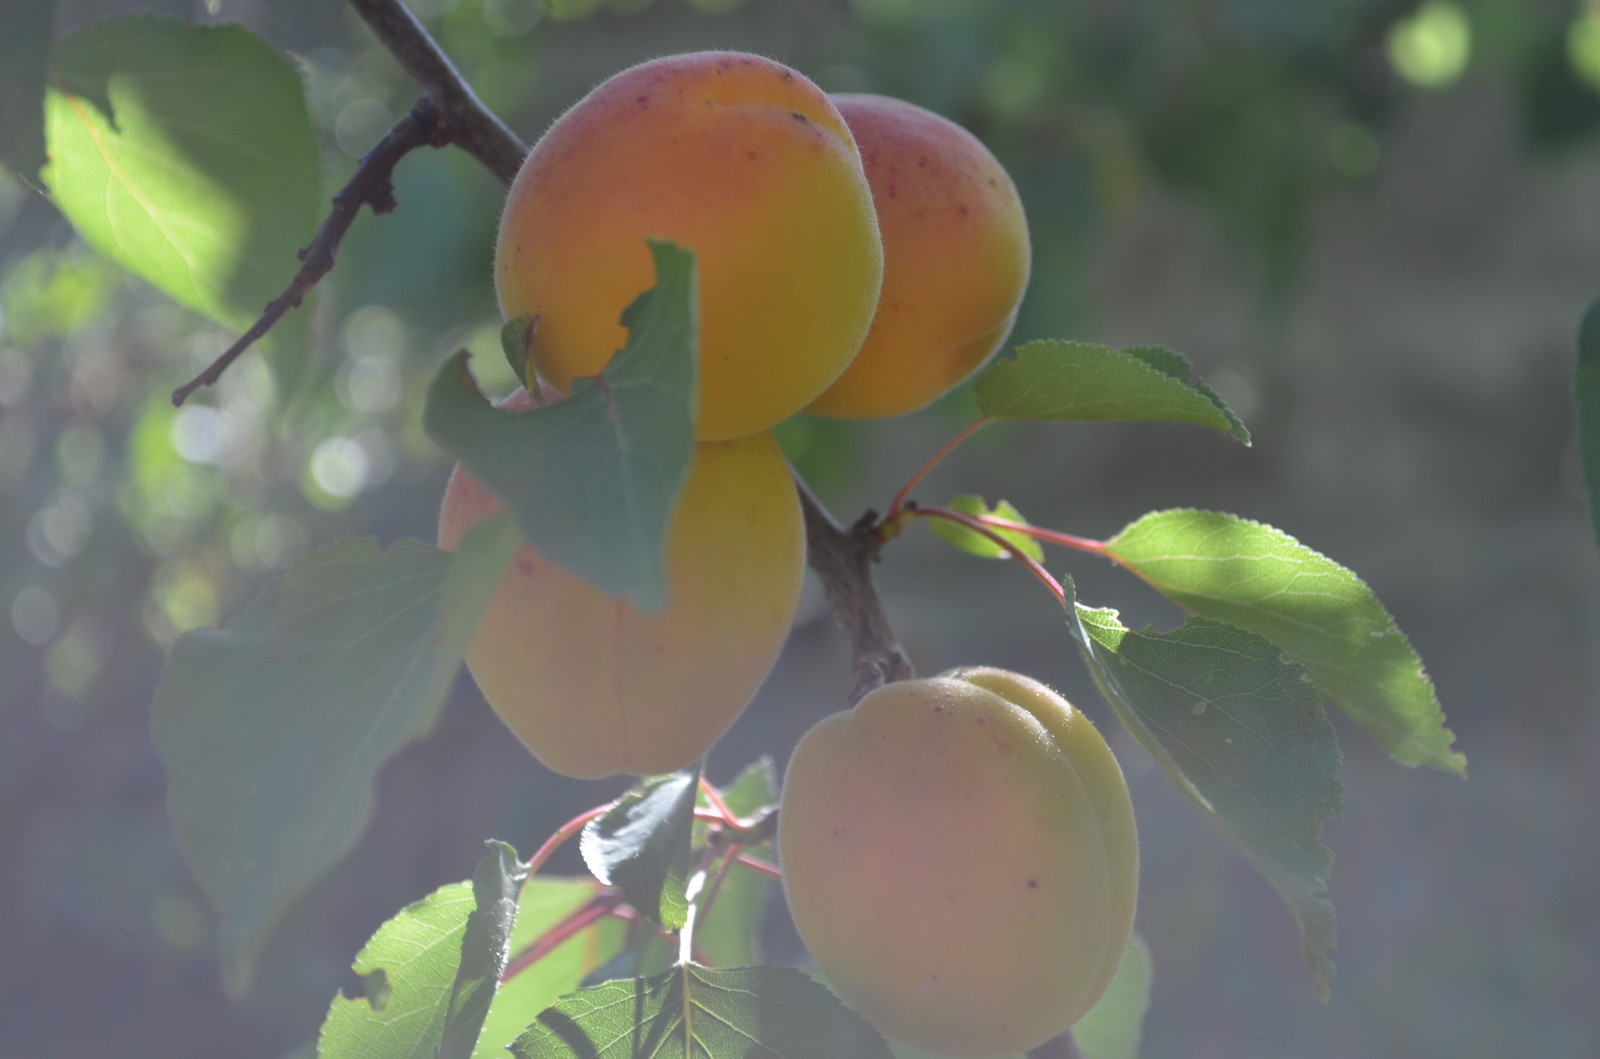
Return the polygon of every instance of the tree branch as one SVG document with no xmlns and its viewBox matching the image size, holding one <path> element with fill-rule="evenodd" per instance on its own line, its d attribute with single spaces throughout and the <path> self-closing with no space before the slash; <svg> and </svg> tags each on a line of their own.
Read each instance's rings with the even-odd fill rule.
<svg viewBox="0 0 1600 1059">
<path fill-rule="evenodd" d="M 257 322 L 195 378 L 173 392 L 172 403 L 180 407 L 195 390 L 215 383 L 233 362 L 265 334 L 291 309 L 299 306 L 307 293 L 332 269 L 340 243 L 363 204 L 369 205 L 375 213 L 388 213 L 395 208 L 392 180 L 393 167 L 410 151 L 424 145 L 443 146 L 437 109 L 431 98 L 425 95 L 361 160 L 353 177 L 333 199 L 332 209 L 309 246 L 300 252 L 302 265 L 284 293 L 270 302 Z"/>
<path fill-rule="evenodd" d="M 435 96 L 441 116 L 441 128 L 448 142 L 467 151 L 505 184 L 511 184 L 527 152 L 527 146 L 495 115 L 476 96 L 417 18 L 398 0 L 348 0 L 351 5 L 422 90 L 424 94 Z"/>
<path fill-rule="evenodd" d="M 819 576 L 837 622 L 846 639 L 856 669 L 856 683 L 850 699 L 852 706 L 870 691 L 886 683 L 915 677 L 914 667 L 889 626 L 872 578 L 871 565 L 876 562 L 881 544 L 875 512 L 868 511 L 849 529 L 839 525 L 817 500 L 802 479 L 795 477 L 806 527 L 808 564 Z"/>
</svg>

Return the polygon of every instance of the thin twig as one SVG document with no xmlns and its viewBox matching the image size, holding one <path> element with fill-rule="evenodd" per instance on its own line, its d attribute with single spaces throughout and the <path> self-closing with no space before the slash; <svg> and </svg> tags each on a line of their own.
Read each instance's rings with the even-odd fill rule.
<svg viewBox="0 0 1600 1059">
<path fill-rule="evenodd" d="M 884 520 L 885 525 L 892 527 L 903 510 L 912 489 L 948 455 L 963 442 L 983 427 L 994 421 L 991 417 L 984 417 L 973 422 L 954 436 L 927 460 L 924 464 L 902 487 L 893 499 Z"/>
<path fill-rule="evenodd" d="M 1055 597 L 1060 602 L 1065 602 L 1065 593 L 1061 583 L 1050 574 L 1041 563 L 1034 559 L 1014 543 L 977 518 L 945 508 L 919 505 L 913 501 L 906 504 L 906 512 L 914 517 L 932 517 L 954 522 L 984 537 L 1003 549 L 1012 557 L 1024 565 Z"/>
<path fill-rule="evenodd" d="M 256 323 L 195 378 L 173 392 L 172 403 L 179 407 L 199 388 L 214 384 L 234 361 L 276 324 L 289 310 L 298 307 L 307 293 L 333 268 L 340 243 L 363 204 L 369 205 L 374 213 L 388 213 L 396 207 L 392 182 L 393 167 L 409 152 L 424 145 L 443 146 L 437 109 L 431 97 L 424 96 L 361 160 L 352 178 L 334 198 L 332 208 L 310 245 L 299 253 L 302 265 L 285 291 L 269 303 Z"/>
<path fill-rule="evenodd" d="M 870 691 L 886 683 L 913 678 L 916 670 L 890 628 L 872 578 L 871 565 L 876 561 L 881 543 L 875 514 L 869 511 L 848 530 L 836 522 L 797 475 L 796 482 L 806 526 L 808 563 L 819 576 L 837 622 L 844 635 L 854 663 L 857 680 L 849 701 L 854 704 Z"/>
</svg>

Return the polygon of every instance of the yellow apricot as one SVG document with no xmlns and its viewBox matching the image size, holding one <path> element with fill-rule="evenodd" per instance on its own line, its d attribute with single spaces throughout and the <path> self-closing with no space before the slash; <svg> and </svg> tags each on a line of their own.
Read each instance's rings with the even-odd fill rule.
<svg viewBox="0 0 1600 1059">
<path fill-rule="evenodd" d="M 495 273 L 500 305 L 508 319 L 525 312 L 538 318 L 530 359 L 538 375 L 565 394 L 573 378 L 596 375 L 626 338 L 618 316 L 654 279 L 646 236 L 670 238 L 695 250 L 698 268 L 701 377 L 696 436 L 719 441 L 764 431 L 805 406 L 842 372 L 861 346 L 877 303 L 883 260 L 871 195 L 854 141 L 828 96 L 800 74 L 772 60 L 735 52 L 700 52 L 657 59 L 623 71 L 600 85 L 553 124 L 526 159 L 510 191 L 497 242 Z"/>
<path fill-rule="evenodd" d="M 625 600 L 606 596 L 566 570 L 551 564 L 525 542 L 518 547 L 467 651 L 467 664 L 488 703 L 539 760 L 559 774 L 590 779 L 617 773 L 660 774 L 686 766 L 704 754 L 735 720 L 768 674 L 786 638 L 798 601 L 804 565 L 804 531 L 795 488 L 783 455 L 769 433 L 728 442 L 700 443 L 671 524 L 667 544 L 669 605 L 659 614 L 642 614 Z M 459 465 L 448 484 L 440 517 L 439 544 L 453 550 L 471 525 L 500 508 L 488 491 Z"/>
<path fill-rule="evenodd" d="M 1009 334 L 1027 283 L 1030 267 L 1030 244 L 1022 204 L 1009 175 L 984 145 L 963 127 L 913 104 L 877 95 L 843 94 L 832 97 L 856 138 L 873 194 L 885 255 L 883 287 L 873 324 L 859 354 L 842 376 L 806 409 L 817 414 L 848 418 L 886 418 L 921 408 L 961 383 L 984 363 Z"/>
<path fill-rule="evenodd" d="M 890 683 L 866 695 L 854 709 L 824 718 L 801 739 L 789 764 L 782 794 L 778 840 L 786 894 L 796 927 L 832 989 L 887 1036 L 927 1051 L 961 1057 L 995 1057 L 1028 1050 L 1068 1028 L 1093 1006 L 1114 974 L 1131 931 L 1138 872 L 1136 829 L 1126 785 L 1111 751 L 1086 717 L 1041 683 L 995 669 L 959 669 L 928 679 Z"/>
</svg>

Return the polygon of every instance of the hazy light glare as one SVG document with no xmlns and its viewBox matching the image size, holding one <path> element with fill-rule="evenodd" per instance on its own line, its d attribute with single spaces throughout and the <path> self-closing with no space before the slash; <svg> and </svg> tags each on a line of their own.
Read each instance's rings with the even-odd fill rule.
<svg viewBox="0 0 1600 1059">
<path fill-rule="evenodd" d="M 317 486 L 332 497 L 348 499 L 358 495 L 367 485 L 370 469 L 370 462 L 366 449 L 356 440 L 346 437 L 332 437 L 319 444 L 312 455 L 310 466 L 311 475 Z"/>
<path fill-rule="evenodd" d="M 59 614 L 56 602 L 46 590 L 36 586 L 30 586 L 21 590 L 14 599 L 11 610 L 12 623 L 19 636 L 33 646 L 41 646 L 53 638 L 58 627 Z"/>
<path fill-rule="evenodd" d="M 1390 28 L 1387 38 L 1387 53 L 1392 65 L 1401 76 L 1417 85 L 1430 88 L 1441 88 L 1453 83 L 1465 72 L 1471 55 L 1471 28 L 1465 13 L 1458 5 L 1447 0 L 1431 0 L 1420 7 L 1410 18 L 1397 22 Z"/>
<path fill-rule="evenodd" d="M 1568 56 L 1575 73 L 1597 91 L 1600 91 L 1600 15 L 1592 10 L 1585 10 L 1579 13 L 1569 27 L 1566 40 Z"/>
</svg>

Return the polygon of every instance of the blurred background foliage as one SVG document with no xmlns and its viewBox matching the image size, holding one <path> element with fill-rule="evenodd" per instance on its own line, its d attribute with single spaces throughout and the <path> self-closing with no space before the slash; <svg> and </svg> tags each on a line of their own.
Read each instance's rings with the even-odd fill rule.
<svg viewBox="0 0 1600 1059">
<path fill-rule="evenodd" d="M 361 938 L 402 903 L 470 870 L 479 828 L 525 845 L 613 788 L 560 785 L 506 746 L 465 680 L 443 732 L 391 770 L 382 815 L 361 852 L 285 931 L 258 996 L 224 1001 L 208 951 L 209 915 L 171 847 L 143 714 L 166 646 L 185 630 L 222 621 L 301 552 L 348 534 L 430 539 L 446 466 L 420 429 L 420 392 L 446 353 L 466 345 L 488 391 L 513 385 L 499 352 L 490 263 L 502 188 L 462 153 L 424 151 L 396 170 L 397 213 L 358 219 L 331 273 L 298 319 L 181 410 L 167 396 L 229 344 L 235 334 L 174 305 L 89 250 L 47 202 L 0 173 L 0 607 L 0 1001 L 0 1054 L 278 1055 L 309 1036 Z M 1312 543 L 1352 541 L 1362 555 L 1327 549 L 1370 578 L 1424 649 L 1458 731 L 1472 730 L 1473 699 L 1439 662 L 1472 654 L 1475 633 L 1463 616 L 1431 633 L 1406 624 L 1407 559 L 1371 546 L 1373 512 L 1333 502 L 1350 479 L 1380 495 L 1436 446 L 1516 430 L 1527 465 L 1485 454 L 1440 485 L 1469 493 L 1497 474 L 1552 505 L 1571 501 L 1570 431 L 1544 356 L 1487 376 L 1491 397 L 1446 409 L 1409 390 L 1392 411 L 1410 424 L 1449 420 L 1455 433 L 1400 443 L 1365 421 L 1347 453 L 1290 433 L 1289 417 L 1316 418 L 1318 374 L 1291 352 L 1330 223 L 1365 231 L 1396 214 L 1384 181 L 1413 187 L 1420 214 L 1468 173 L 1430 170 L 1427 163 L 1510 174 L 1476 203 L 1539 194 L 1538 173 L 1568 173 L 1593 198 L 1600 127 L 1600 4 L 1526 0 L 613 0 L 411 0 L 481 97 L 529 139 L 609 72 L 658 53 L 711 46 L 761 51 L 797 66 L 830 91 L 875 91 L 910 99 L 963 123 L 990 144 L 1015 178 L 1028 210 L 1035 251 L 1031 288 L 1014 336 L 1160 341 L 1184 349 L 1285 462 L 1275 469 L 1196 445 L 1219 469 L 1195 473 L 1159 430 L 1150 443 L 1063 433 L 1085 458 L 1071 480 L 1103 500 L 1057 501 L 1048 482 L 1024 505 L 1029 472 L 1068 475 L 1055 459 L 1018 467 L 1039 439 L 1022 428 L 979 438 L 969 467 L 989 460 L 1026 514 L 1105 522 L 1060 528 L 1107 534 L 1148 506 L 1195 502 L 1277 520 Z M 302 70 L 331 194 L 414 97 L 414 87 L 344 5 L 317 0 L 156 0 L 143 6 L 196 21 L 243 21 L 290 54 Z M 971 409 L 961 392 L 902 423 L 861 425 L 799 418 L 780 430 L 791 457 L 845 518 L 877 502 Z M 1443 1026 L 1472 1025 L 1466 993 L 1402 1018 L 1375 992 L 1362 1015 L 1416 1035 L 1389 1051 L 1321 1049 L 1295 1035 L 1294 1054 L 1486 1054 L 1523 1031 L 1560 1047 L 1581 1025 L 1457 1035 Z M 1580 930 L 1569 944 L 1540 935 L 1552 989 L 1595 993 L 1596 958 L 1570 949 L 1600 932 L 1594 857 L 1580 864 Z M 1049 656 L 1041 675 L 1088 695 L 1047 612 L 995 608 L 995 622 L 1032 620 L 1038 631 L 985 634 L 1015 665 Z M 828 623 L 813 603 L 766 704 L 842 687 L 844 674 L 808 677 Z M 935 616 L 939 597 L 906 586 L 907 640 L 936 662 L 955 635 Z M 1177 1041 L 1194 1007 L 1163 1002 L 1162 981 L 1185 981 L 1182 960 L 1156 932 L 1156 1042 Z M 800 714 L 749 723 L 741 748 L 782 754 L 827 700 Z M 1280 911 L 1233 873 L 1228 894 L 1187 913 L 1215 926 L 1231 899 L 1290 933 Z M 1561 282 L 1593 268 L 1600 239 L 1591 214 L 1570 219 L 1588 250 L 1567 255 Z M 128 7 L 119 0 L 62 0 L 61 31 Z M 1463 265 L 1448 222 L 1428 231 L 1440 276 Z M 1280 1054 L 1237 1027 L 1213 1028 L 1227 1055 Z M 1562 661 L 1566 696 L 1592 706 L 1593 666 Z M 1485 156 L 1435 147 L 1479 124 L 1497 129 Z M 1594 604 L 1566 601 L 1581 611 L 1558 635 L 1593 648 Z M 1525 392 L 1541 423 L 1491 411 L 1496 395 Z M 1107 265 L 1106 242 L 1132 230 L 1136 246 Z M 1170 614 L 1140 596 L 1129 613 L 1170 623 Z M 978 593 L 976 565 L 943 591 Z M 1407 169 L 1390 162 L 1393 144 L 1426 158 Z M 1451 548 L 1432 523 L 1416 539 Z M 1368 912 L 1340 904 L 1347 930 Z M 1200 292 L 1162 308 L 1161 291 Z M 910 571 L 933 563 L 908 549 Z"/>
</svg>

